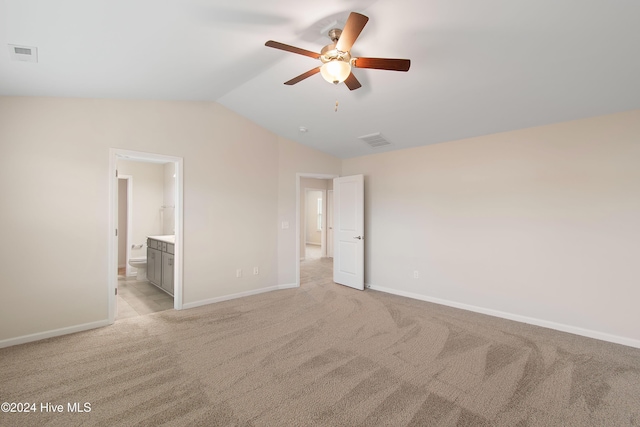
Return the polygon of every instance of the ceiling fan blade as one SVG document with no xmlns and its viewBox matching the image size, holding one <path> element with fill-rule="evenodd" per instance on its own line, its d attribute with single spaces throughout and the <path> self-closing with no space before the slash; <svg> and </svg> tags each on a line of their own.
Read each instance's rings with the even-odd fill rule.
<svg viewBox="0 0 640 427">
<path fill-rule="evenodd" d="M 336 45 L 336 49 L 342 52 L 349 52 L 354 43 L 367 23 L 370 18 L 355 12 L 351 12 L 347 20 Z"/>
<path fill-rule="evenodd" d="M 266 46 L 286 51 L 294 53 L 311 57 L 317 59 L 320 57 L 320 54 L 307 50 L 288 45 L 278 42 L 270 40 L 265 43 L 265 47 Z"/>
<path fill-rule="evenodd" d="M 320 72 L 320 67 L 316 67 L 316 68 L 310 70 L 288 81 L 283 84 L 287 85 L 293 85 L 307 78 Z"/>
<path fill-rule="evenodd" d="M 410 67 L 411 61 L 407 59 L 376 58 L 355 58 L 351 60 L 354 67 L 361 68 L 380 69 L 384 70 L 403 71 L 408 71 Z"/>
<path fill-rule="evenodd" d="M 344 82 L 345 84 L 349 89 L 349 90 L 353 90 L 357 89 L 361 87 L 360 83 L 354 75 L 355 74 L 351 73 L 350 74 Z"/>
</svg>

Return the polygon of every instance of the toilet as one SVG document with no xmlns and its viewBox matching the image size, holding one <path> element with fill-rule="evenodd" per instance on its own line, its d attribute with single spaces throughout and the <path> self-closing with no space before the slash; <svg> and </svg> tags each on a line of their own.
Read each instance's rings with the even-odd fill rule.
<svg viewBox="0 0 640 427">
<path fill-rule="evenodd" d="M 147 280 L 146 274 L 147 262 L 146 257 L 138 257 L 134 258 L 130 258 L 129 265 L 136 268 L 136 280 L 143 281 Z"/>
</svg>

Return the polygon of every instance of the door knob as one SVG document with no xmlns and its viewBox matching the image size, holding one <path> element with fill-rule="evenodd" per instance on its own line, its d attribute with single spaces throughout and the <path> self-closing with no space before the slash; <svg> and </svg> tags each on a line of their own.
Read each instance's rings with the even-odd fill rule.
<svg viewBox="0 0 640 427">
<path fill-rule="evenodd" d="M 357 236 L 353 238 L 356 239 L 360 240 L 363 238 L 361 236 Z"/>
</svg>

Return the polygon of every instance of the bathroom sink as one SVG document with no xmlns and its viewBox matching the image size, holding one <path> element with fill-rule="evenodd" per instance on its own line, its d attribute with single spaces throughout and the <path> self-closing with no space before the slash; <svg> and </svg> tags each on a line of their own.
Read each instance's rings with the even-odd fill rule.
<svg viewBox="0 0 640 427">
<path fill-rule="evenodd" d="M 175 244 L 175 235 L 160 235 L 158 236 L 147 236 L 147 238 L 148 238 L 161 241 L 163 242 Z"/>
</svg>

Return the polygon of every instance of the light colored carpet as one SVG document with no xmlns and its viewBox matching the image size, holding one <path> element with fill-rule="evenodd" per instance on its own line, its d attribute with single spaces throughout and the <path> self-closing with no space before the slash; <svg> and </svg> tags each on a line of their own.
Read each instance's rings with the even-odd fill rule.
<svg viewBox="0 0 640 427">
<path fill-rule="evenodd" d="M 330 277 L 331 260 L 323 259 L 302 266 L 302 288 L 272 292 L 184 311 L 171 310 L 117 321 L 113 326 L 0 350 L 0 401 L 37 403 L 37 413 L 0 413 L 1 426 L 113 426 L 117 425 L 296 426 L 640 426 L 640 350 L 368 290 L 363 292 L 332 284 Z M 90 403 L 91 412 L 68 413 L 68 402 Z M 64 413 L 41 413 L 40 403 L 63 404 Z"/>
</svg>

